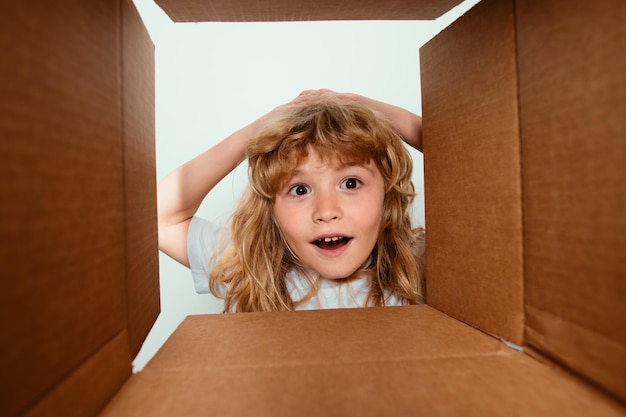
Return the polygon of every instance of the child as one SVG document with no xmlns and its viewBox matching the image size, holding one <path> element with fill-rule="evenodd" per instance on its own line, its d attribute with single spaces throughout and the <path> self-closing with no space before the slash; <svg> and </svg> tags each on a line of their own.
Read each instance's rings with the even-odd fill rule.
<svg viewBox="0 0 626 417">
<path fill-rule="evenodd" d="M 411 181 L 412 161 L 401 140 L 421 151 L 421 118 L 401 108 L 353 94 L 340 94 L 327 90 L 305 91 L 290 103 L 278 107 L 263 117 L 233 134 L 209 150 L 180 167 L 158 183 L 159 247 L 166 254 L 191 269 L 198 292 L 209 292 L 224 298 L 224 312 L 263 311 L 414 304 L 423 302 L 423 229 L 411 227 L 410 209 L 415 192 Z M 222 229 L 194 215 L 203 199 L 216 184 L 247 156 L 250 183 L 232 217 L 230 229 Z"/>
</svg>

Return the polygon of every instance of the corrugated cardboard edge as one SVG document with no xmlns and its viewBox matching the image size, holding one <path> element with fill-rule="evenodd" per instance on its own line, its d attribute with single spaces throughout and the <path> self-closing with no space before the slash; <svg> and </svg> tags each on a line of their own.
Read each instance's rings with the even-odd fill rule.
<svg viewBox="0 0 626 417">
<path fill-rule="evenodd" d="M 188 316 L 147 366 L 144 371 L 180 371 L 204 368 L 284 366 L 291 364 L 334 364 L 354 362 L 374 362 L 380 360 L 397 360 L 451 356 L 471 356 L 508 350 L 500 341 L 462 323 L 427 305 L 414 306 L 301 311 L 282 313 L 256 313 Z"/>
<path fill-rule="evenodd" d="M 124 148 L 126 259 L 127 309 L 129 343 L 132 356 L 136 356 L 142 344 L 160 312 L 158 249 L 156 199 L 155 124 L 155 91 L 154 46 L 146 29 L 135 7 L 130 0 L 121 0 L 122 35 L 122 111 Z"/>
<path fill-rule="evenodd" d="M 175 22 L 222 21 L 226 22 L 309 21 L 332 20 L 429 20 L 438 18 L 453 7 L 460 4 L 461 0 L 388 0 L 384 1 L 370 0 L 361 0 L 357 6 L 353 3 L 340 0 L 298 1 L 280 0 L 267 0 L 262 2 L 251 0 L 215 0 L 208 2 L 204 0 L 157 0 L 156 2 Z"/>
</svg>

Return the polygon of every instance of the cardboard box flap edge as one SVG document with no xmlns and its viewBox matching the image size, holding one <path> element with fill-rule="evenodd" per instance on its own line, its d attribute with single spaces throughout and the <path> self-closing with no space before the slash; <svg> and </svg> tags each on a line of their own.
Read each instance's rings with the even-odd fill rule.
<svg viewBox="0 0 626 417">
<path fill-rule="evenodd" d="M 256 313 L 188 316 L 180 325 L 142 372 L 164 372 L 224 368 L 295 366 L 322 364 L 361 363 L 415 359 L 426 359 L 447 356 L 475 356 L 499 354 L 509 350 L 498 340 L 453 318 L 427 305 L 354 309 L 319 310 L 272 313 Z M 350 329 L 350 337 L 360 341 L 357 353 L 352 343 L 346 343 L 346 329 Z"/>
<path fill-rule="evenodd" d="M 462 2 L 462 0 L 388 0 L 383 2 L 369 0 L 360 2 L 357 7 L 350 2 L 338 0 L 300 1 L 278 0 L 272 0 L 260 2 L 252 0 L 215 0 L 211 1 L 201 0 L 156 0 L 157 4 L 176 22 L 220 21 L 229 22 L 276 21 L 354 20 L 434 20 Z"/>
<path fill-rule="evenodd" d="M 122 93 L 125 181 L 126 245 L 127 299 L 128 330 L 131 355 L 135 357 L 159 314 L 160 307 L 156 195 L 155 115 L 155 70 L 154 45 L 134 5 L 128 0 L 123 0 L 122 5 Z"/>
</svg>

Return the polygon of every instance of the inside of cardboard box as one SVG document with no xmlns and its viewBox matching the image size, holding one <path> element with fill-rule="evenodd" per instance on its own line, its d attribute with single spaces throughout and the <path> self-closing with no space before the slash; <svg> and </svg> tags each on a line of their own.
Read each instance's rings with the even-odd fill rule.
<svg viewBox="0 0 626 417">
<path fill-rule="evenodd" d="M 491 154 L 493 164 L 516 153 L 508 141 L 522 145 L 523 231 L 514 223 L 499 223 L 495 235 L 525 247 L 524 271 L 481 277 L 480 286 L 472 286 L 471 273 L 482 272 L 480 262 L 519 258 L 501 251 L 474 264 L 443 268 L 433 305 L 391 308 L 319 311 L 264 315 L 209 315 L 188 318 L 144 371 L 131 376 L 131 362 L 158 313 L 154 183 L 153 46 L 129 0 L 90 3 L 66 1 L 64 6 L 18 2 L 7 3 L 0 39 L 7 58 L 0 66 L 0 123 L 2 155 L 8 155 L 0 169 L 6 181 L 0 182 L 0 238 L 4 286 L 0 294 L 0 325 L 3 335 L 1 415 L 96 415 L 108 402 L 110 415 L 189 415 L 214 411 L 219 414 L 257 412 L 260 404 L 271 414 L 320 413 L 320 403 L 333 412 L 383 416 L 391 408 L 399 414 L 462 415 L 624 415 L 626 311 L 623 255 L 626 251 L 623 192 L 625 135 L 623 87 L 626 4 L 621 0 L 599 2 L 556 0 L 552 2 L 487 0 L 429 50 L 429 132 L 438 136 L 470 132 Z M 431 246 L 444 257 L 460 224 L 439 219 Z M 480 214 L 485 218 L 511 212 L 506 204 L 519 190 L 519 182 Z M 513 328 L 524 341 L 524 353 L 511 350 L 486 333 L 500 334 Z M 467 194 L 450 207 L 450 195 L 434 193 L 436 205 L 449 211 L 474 201 Z M 442 295 L 466 286 L 477 289 L 475 299 L 459 303 Z M 509 171 L 480 179 L 496 189 L 514 176 Z M 472 248 L 473 235 L 466 232 L 449 260 Z M 459 47 L 484 36 L 483 25 L 496 31 L 470 51 Z M 453 152 L 434 163 L 456 167 L 462 156 Z M 490 310 L 480 297 L 514 307 Z M 525 284 L 523 305 L 518 305 L 519 290 L 509 280 Z M 175 0 L 182 7 L 208 3 L 202 0 Z M 512 289 L 512 297 L 499 297 L 494 288 Z M 407 0 L 405 4 L 446 3 L 439 0 Z M 206 343 L 206 334 L 219 334 L 219 344 Z M 326 340 L 333 350 L 314 349 Z M 495 230 L 477 230 L 479 240 Z M 355 337 L 345 341 L 345 328 Z M 272 1 L 290 8 L 293 2 Z M 476 127 L 490 127 L 486 136 Z M 471 67 L 478 61 L 494 64 Z M 515 316 L 527 314 L 522 323 Z"/>
<path fill-rule="evenodd" d="M 488 238 L 485 242 L 496 243 L 499 248 L 492 259 L 485 257 L 486 272 L 497 271 L 494 283 L 501 279 L 501 284 L 494 284 L 485 291 L 474 292 L 479 296 L 470 301 L 468 316 L 463 312 L 465 300 L 453 298 L 462 293 L 455 287 L 465 268 L 461 267 L 454 272 L 453 285 L 443 292 L 436 304 L 444 309 L 441 299 L 449 305 L 455 304 L 453 316 L 491 333 L 520 344 L 523 339 L 523 299 L 522 218 L 521 205 L 520 163 L 517 77 L 517 49 L 514 16 L 510 4 L 500 3 L 504 7 L 503 12 L 495 11 L 491 1 L 491 15 L 487 16 L 494 19 L 487 25 L 493 33 L 482 32 L 482 39 L 479 35 L 473 40 L 478 43 L 472 47 L 465 45 L 471 51 L 482 50 L 480 54 L 481 59 L 498 62 L 495 79 L 486 77 L 481 82 L 464 84 L 470 89 L 464 97 L 478 97 L 492 89 L 500 102 L 494 101 L 495 108 L 490 114 L 505 114 L 500 124 L 480 125 L 484 128 L 493 129 L 493 133 L 512 139 L 511 146 L 505 144 L 500 148 L 496 147 L 488 151 L 494 153 L 493 160 L 501 164 L 497 180 L 491 194 L 486 198 L 511 215 L 509 219 L 487 212 L 491 216 L 483 225 L 488 224 L 494 231 L 470 230 L 475 235 L 482 233 Z M 460 63 L 451 66 L 475 74 L 481 72 L 483 63 L 478 59 L 472 61 L 478 65 L 473 73 L 466 65 L 471 62 L 463 59 L 461 54 Z M 466 30 L 469 38 L 483 27 L 484 19 L 476 19 L 460 30 Z M 487 177 L 477 179 L 476 184 L 489 184 L 486 178 L 492 175 L 494 167 L 478 166 L 473 168 Z M 452 90 L 447 102 L 452 103 L 458 98 L 459 91 Z M 453 259 L 467 259 L 467 252 L 454 254 Z M 484 206 L 482 201 L 470 212 L 483 214 L 479 208 Z M 460 200 L 464 205 L 469 199 L 461 191 Z M 469 116 L 470 124 L 474 129 L 480 126 Z M 447 198 L 452 194 L 449 190 L 440 192 Z M 481 160 L 480 154 L 466 159 Z M 506 250 L 501 247 L 508 247 L 512 251 L 501 257 Z M 508 265 L 498 264 L 504 258 Z M 506 239 L 502 243 L 493 237 Z M 612 381 L 614 389 L 620 383 Z M 467 285 L 475 286 L 475 280 Z M 507 308 L 511 311 L 501 315 Z M 489 40 L 498 38 L 498 43 Z M 480 134 L 473 131 L 470 136 Z M 476 310 L 481 310 L 481 314 L 475 314 Z M 484 312 L 492 307 L 491 313 Z M 470 267 L 477 267 L 475 261 Z M 462 182 L 463 178 L 452 181 Z M 503 175 L 510 168 L 514 169 Z M 453 81 L 449 85 L 457 85 Z M 442 211 L 442 216 L 448 212 Z M 483 253 L 489 253 L 487 248 Z"/>
<path fill-rule="evenodd" d="M 403 21 L 210 22 L 193 23 L 175 23 L 151 0 L 134 0 L 156 47 L 156 148 L 157 178 L 161 177 L 276 105 L 289 100 L 303 90 L 314 88 L 327 88 L 358 93 L 402 106 L 421 115 L 419 68 L 419 47 L 473 6 L 478 0 L 465 1 L 435 20 Z M 164 255 L 160 254 L 161 314 L 134 363 L 134 370 L 140 370 L 187 314 L 221 313 L 222 301 L 209 295 L 197 295 L 192 287 L 190 271 Z M 247 181 L 244 163 L 216 187 L 200 208 L 198 215 L 216 222 L 225 221 Z M 423 160 L 422 154 L 408 147 L 414 159 L 414 181 L 418 193 L 413 209 L 415 224 L 424 224 Z"/>
</svg>

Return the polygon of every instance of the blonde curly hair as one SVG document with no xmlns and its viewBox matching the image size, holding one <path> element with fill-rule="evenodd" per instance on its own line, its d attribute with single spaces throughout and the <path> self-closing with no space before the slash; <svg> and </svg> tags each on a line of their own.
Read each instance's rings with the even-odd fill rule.
<svg viewBox="0 0 626 417">
<path fill-rule="evenodd" d="M 325 100 L 314 104 L 303 105 L 269 123 L 257 137 L 248 141 L 247 150 L 249 184 L 231 219 L 231 242 L 218 258 L 209 276 L 210 287 L 212 294 L 225 298 L 225 312 L 272 311 L 292 310 L 315 295 L 318 288 L 314 279 L 289 248 L 274 217 L 273 205 L 277 192 L 312 149 L 325 160 L 329 158 L 343 165 L 366 164 L 373 161 L 384 178 L 385 190 L 381 228 L 369 264 L 354 272 L 353 277 L 367 276 L 371 283 L 366 302 L 367 306 L 382 306 L 392 293 L 400 296 L 404 304 L 424 303 L 423 274 L 423 228 L 413 229 L 411 223 L 411 207 L 415 194 L 411 178 L 412 160 L 399 135 L 382 116 L 362 105 L 334 100 Z M 309 294 L 301 300 L 291 300 L 285 280 L 287 273 L 294 269 L 309 279 L 312 285 Z M 225 294 L 218 290 L 226 288 Z"/>
</svg>

